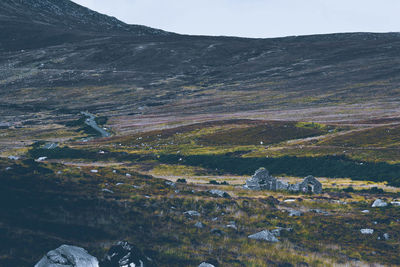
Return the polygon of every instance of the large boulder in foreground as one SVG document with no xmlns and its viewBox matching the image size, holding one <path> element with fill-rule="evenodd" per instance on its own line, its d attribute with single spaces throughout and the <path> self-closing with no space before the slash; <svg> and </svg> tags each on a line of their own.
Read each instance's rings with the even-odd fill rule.
<svg viewBox="0 0 400 267">
<path fill-rule="evenodd" d="M 85 249 L 79 247 L 66 245 L 63 245 L 58 248 L 54 250 L 49 251 L 34 267 L 100 267 L 97 259 L 89 254 Z"/>
<path fill-rule="evenodd" d="M 120 241 L 116 245 L 112 246 L 100 264 L 101 267 L 132 267 L 130 266 L 139 267 L 144 267 L 149 266 L 149 262 L 147 258 L 143 255 L 141 251 L 133 245 L 127 242 Z"/>
</svg>

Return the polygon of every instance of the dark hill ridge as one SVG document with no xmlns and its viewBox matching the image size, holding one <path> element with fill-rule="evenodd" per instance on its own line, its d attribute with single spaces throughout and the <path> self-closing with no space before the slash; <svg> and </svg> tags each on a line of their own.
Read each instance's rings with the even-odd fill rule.
<svg viewBox="0 0 400 267">
<path fill-rule="evenodd" d="M 129 25 L 115 18 L 95 12 L 68 0 L 2 0 L 0 3 L 0 33 L 1 41 L 3 47 L 10 49 L 17 47 L 25 47 L 27 48 L 57 44 L 70 41 L 81 40 L 83 37 L 101 35 L 121 35 L 125 34 L 138 36 L 147 35 L 165 35 L 169 33 L 160 30 L 138 25 Z"/>
</svg>

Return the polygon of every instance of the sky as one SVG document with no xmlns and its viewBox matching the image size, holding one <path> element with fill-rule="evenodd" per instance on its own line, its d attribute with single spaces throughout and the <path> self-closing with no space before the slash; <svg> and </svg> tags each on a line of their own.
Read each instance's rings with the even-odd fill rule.
<svg viewBox="0 0 400 267">
<path fill-rule="evenodd" d="M 205 35 L 218 35 L 263 38 L 315 34 L 346 32 L 400 32 L 400 0 L 72 0 L 77 3 L 104 14 L 114 16 L 127 23 L 144 25 L 182 34 Z"/>
</svg>

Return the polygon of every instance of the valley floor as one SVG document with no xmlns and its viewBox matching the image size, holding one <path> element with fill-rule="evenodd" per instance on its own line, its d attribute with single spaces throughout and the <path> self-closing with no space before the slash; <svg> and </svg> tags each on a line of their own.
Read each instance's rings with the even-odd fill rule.
<svg viewBox="0 0 400 267">
<path fill-rule="evenodd" d="M 96 133 L 85 127 L 83 119 L 67 123 L 63 131 L 75 134 L 67 140 L 49 138 L 20 149 L 5 150 L 0 161 L 1 203 L 4 216 L 0 220 L 0 238 L 5 241 L 0 247 L 0 265 L 29 266 L 38 261 L 45 252 L 64 244 L 80 245 L 97 257 L 101 257 L 112 244 L 121 240 L 127 240 L 139 247 L 155 266 L 196 266 L 205 260 L 219 266 L 371 266 L 386 265 L 395 266 L 399 263 L 400 235 L 400 207 L 396 205 L 400 198 L 397 148 L 400 141 L 400 129 L 397 120 L 353 123 L 332 123 L 328 124 L 297 121 L 267 121 L 234 119 L 204 122 L 154 130 L 121 136 L 117 134 L 107 138 L 95 138 Z M 258 167 L 266 167 L 272 174 L 290 182 L 295 182 L 309 174 L 316 176 L 323 184 L 323 193 L 318 195 L 282 192 L 244 190 L 242 186 Z M 273 231 L 279 229 L 278 243 L 248 239 L 249 235 L 265 230 Z M 378 198 L 390 204 L 381 208 L 370 206 Z M 212 189 L 222 190 L 230 196 L 223 197 L 212 194 Z M 373 234 L 362 234 L 361 229 L 373 229 Z"/>
</svg>

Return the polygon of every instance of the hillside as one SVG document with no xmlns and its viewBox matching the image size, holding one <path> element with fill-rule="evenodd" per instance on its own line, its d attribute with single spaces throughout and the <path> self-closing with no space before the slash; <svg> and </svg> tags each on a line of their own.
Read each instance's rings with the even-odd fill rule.
<svg viewBox="0 0 400 267">
<path fill-rule="evenodd" d="M 90 37 L 120 34 L 125 34 L 137 36 L 146 35 L 162 35 L 167 33 L 162 31 L 139 25 L 128 25 L 120 21 L 115 18 L 100 14 L 68 0 L 3 0 L 0 4 L 0 37 L 1 41 L 0 50 L 13 50 L 31 48 L 35 48 L 86 39 Z"/>
</svg>

